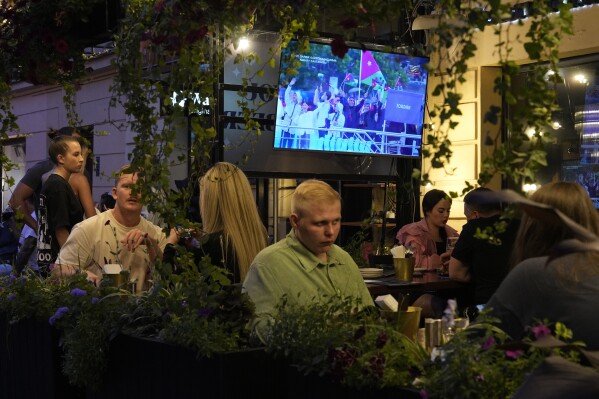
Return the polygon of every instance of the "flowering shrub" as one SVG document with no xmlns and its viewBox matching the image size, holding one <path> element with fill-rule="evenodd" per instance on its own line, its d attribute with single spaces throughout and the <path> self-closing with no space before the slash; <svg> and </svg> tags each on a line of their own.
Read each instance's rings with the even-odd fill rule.
<svg viewBox="0 0 599 399">
<path fill-rule="evenodd" d="M 433 352 L 431 359 L 423 366 L 427 372 L 414 384 L 421 389 L 421 397 L 429 398 L 510 398 L 521 385 L 529 373 L 539 365 L 549 355 L 558 355 L 577 363 L 580 361 L 580 353 L 577 348 L 583 347 L 582 343 L 572 343 L 567 345 L 559 340 L 570 342 L 573 333 L 559 322 L 554 325 L 553 335 L 549 324 L 545 321 L 529 328 L 530 336 L 520 342 L 511 342 L 506 334 L 492 325 L 493 320 L 482 314 L 483 321 L 457 334 L 446 344 Z"/>
<path fill-rule="evenodd" d="M 239 286 L 233 286 L 225 269 L 211 265 L 208 257 L 204 258 L 202 264 L 195 267 L 192 254 L 180 248 L 181 255 L 176 258 L 177 267 L 184 270 L 179 274 L 173 274 L 169 265 L 158 265 L 154 283 L 154 288 L 137 299 L 130 307 L 125 320 L 125 330 L 134 335 L 155 336 L 164 341 L 188 348 L 202 357 L 208 357 L 217 352 L 233 351 L 247 346 L 249 337 L 246 327 L 254 312 L 254 307 L 246 293 L 242 294 Z"/>
<path fill-rule="evenodd" d="M 421 363 L 426 359 L 426 353 L 418 344 L 413 342 L 380 317 L 379 313 L 375 308 L 358 313 L 352 312 L 356 307 L 351 299 L 340 301 L 330 298 L 326 304 L 318 303 L 305 306 L 292 306 L 284 302 L 280 306 L 278 315 L 273 323 L 267 349 L 276 356 L 285 357 L 303 372 L 325 375 L 342 384 L 357 388 L 410 387 L 414 378 L 422 373 Z"/>
<path fill-rule="evenodd" d="M 111 339 L 121 332 L 142 337 L 152 337 L 191 349 L 201 356 L 209 357 L 214 353 L 239 349 L 247 344 L 246 326 L 253 313 L 253 307 L 246 294 L 241 293 L 239 287 L 232 286 L 225 270 L 211 265 L 207 258 L 199 270 L 185 266 L 184 262 L 193 262 L 191 257 L 184 255 L 177 260 L 185 271 L 179 275 L 172 274 L 168 268 L 160 268 L 153 289 L 140 295 L 135 295 L 105 284 L 105 279 L 99 288 L 87 281 L 85 273 L 77 273 L 61 282 L 51 277 L 44 281 L 32 273 L 22 277 L 8 276 L 0 279 L 0 312 L 5 313 L 12 324 L 28 317 L 45 320 L 60 331 L 63 350 L 63 370 L 72 385 L 94 388 L 101 383 Z"/>
<path fill-rule="evenodd" d="M 44 280 L 32 273 L 17 277 L 13 275 L 0 279 L 0 311 L 6 313 L 11 324 L 25 318 L 47 320 L 49 324 L 60 330 L 64 356 L 63 369 L 72 384 L 82 386 L 93 386 L 100 381 L 97 377 L 105 367 L 106 361 L 105 355 L 108 349 L 110 336 L 118 331 L 118 321 L 124 311 L 124 302 L 118 299 L 122 294 L 115 288 L 106 286 L 96 287 L 88 281 L 85 273 L 77 273 L 66 280 L 59 281 L 52 277 Z"/>
</svg>

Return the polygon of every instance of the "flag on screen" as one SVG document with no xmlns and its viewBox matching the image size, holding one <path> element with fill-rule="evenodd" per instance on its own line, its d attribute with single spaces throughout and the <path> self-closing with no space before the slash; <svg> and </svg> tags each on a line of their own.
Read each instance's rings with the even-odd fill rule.
<svg viewBox="0 0 599 399">
<path fill-rule="evenodd" d="M 420 65 L 410 65 L 408 70 L 407 73 L 411 75 L 420 75 Z"/>
<path fill-rule="evenodd" d="M 386 81 L 378 65 L 372 55 L 371 51 L 364 51 L 362 55 L 360 75 L 361 84 L 371 85 L 374 79 L 380 86 Z"/>
</svg>

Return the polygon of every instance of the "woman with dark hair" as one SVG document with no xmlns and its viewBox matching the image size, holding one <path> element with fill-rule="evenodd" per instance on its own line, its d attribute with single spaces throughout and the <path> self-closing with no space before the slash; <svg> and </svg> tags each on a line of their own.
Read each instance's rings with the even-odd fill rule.
<svg viewBox="0 0 599 399">
<path fill-rule="evenodd" d="M 396 237 L 399 242 L 403 245 L 410 248 L 414 251 L 415 263 L 415 267 L 421 268 L 432 269 L 441 267 L 449 260 L 451 253 L 446 247 L 448 237 L 458 237 L 458 232 L 447 224 L 450 212 L 451 204 L 451 199 L 444 191 L 434 189 L 427 192 L 424 196 L 422 202 L 422 207 L 424 218 L 420 221 L 403 226 L 399 231 Z"/>
</svg>

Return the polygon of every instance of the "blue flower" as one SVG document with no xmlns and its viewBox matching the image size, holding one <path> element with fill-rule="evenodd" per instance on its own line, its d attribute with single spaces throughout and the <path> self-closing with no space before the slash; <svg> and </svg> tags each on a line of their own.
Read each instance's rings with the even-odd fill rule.
<svg viewBox="0 0 599 399">
<path fill-rule="evenodd" d="M 91 304 L 95 305 L 96 304 L 99 302 L 99 298 L 95 297 L 94 296 L 91 300 Z"/>
<path fill-rule="evenodd" d="M 82 297 L 88 294 L 87 293 L 85 290 L 79 288 L 75 288 L 70 291 L 70 295 L 74 297 Z"/>
<path fill-rule="evenodd" d="M 16 298 L 16 294 L 14 293 L 13 293 L 8 296 L 8 300 L 12 300 Z"/>
<path fill-rule="evenodd" d="M 53 326 L 59 318 L 60 319 L 66 313 L 68 313 L 69 309 L 68 307 L 62 307 L 58 308 L 54 315 L 49 318 L 49 324 Z"/>
</svg>

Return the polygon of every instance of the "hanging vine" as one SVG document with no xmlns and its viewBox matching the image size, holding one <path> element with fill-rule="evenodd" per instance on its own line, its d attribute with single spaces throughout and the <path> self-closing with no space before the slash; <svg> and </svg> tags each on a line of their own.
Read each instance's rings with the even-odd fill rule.
<svg viewBox="0 0 599 399">
<path fill-rule="evenodd" d="M 505 119 L 510 136 L 504 143 L 495 143 L 493 153 L 482 162 L 478 185 L 486 185 L 494 175 L 501 174 L 516 183 L 533 181 L 537 171 L 547 164 L 545 147 L 552 139 L 546 130 L 553 114 L 557 109 L 554 85 L 560 82 L 558 67 L 559 57 L 559 44 L 563 36 L 572 33 L 572 17 L 569 4 L 559 4 L 556 13 L 545 1 L 535 0 L 530 5 L 531 14 L 527 20 L 528 30 L 524 37 L 512 36 L 511 28 L 524 25 L 525 21 L 506 22 L 506 15 L 511 16 L 512 6 L 497 0 L 486 2 L 485 8 L 477 4 L 470 8 L 465 9 L 448 0 L 440 2 L 439 26 L 429 48 L 432 59 L 431 72 L 439 74 L 440 82 L 432 91 L 432 96 L 442 98 L 430 113 L 430 119 L 436 122 L 427 126 L 426 140 L 427 144 L 422 157 L 430 159 L 431 168 L 442 168 L 449 163 L 452 153 L 449 132 L 459 124 L 454 120 L 461 115 L 460 107 L 461 95 L 456 89 L 465 80 L 464 76 L 477 50 L 475 36 L 485 29 L 493 29 L 496 38 L 495 52 L 501 72 L 495 80 L 493 90 L 501 96 L 510 107 L 521 102 L 527 106 L 513 108 L 515 112 L 512 119 Z M 516 92 L 513 86 L 513 81 L 521 71 L 520 66 L 511 57 L 516 46 L 522 46 L 530 59 L 529 68 L 530 72 L 526 87 Z M 499 123 L 502 110 L 498 105 L 483 111 L 485 121 L 495 124 Z M 429 169 L 422 172 L 422 183 L 429 182 Z M 464 191 L 471 189 L 471 184 L 466 181 Z M 532 130 L 534 134 L 530 139 L 526 132 Z"/>
</svg>

